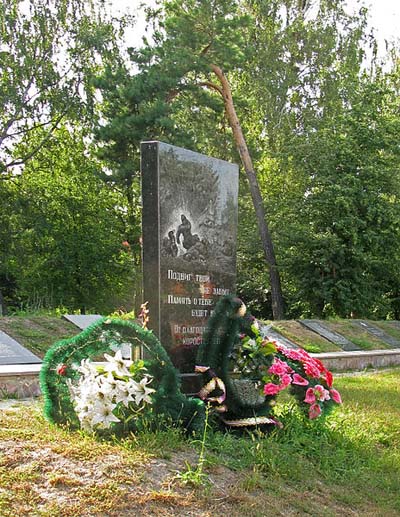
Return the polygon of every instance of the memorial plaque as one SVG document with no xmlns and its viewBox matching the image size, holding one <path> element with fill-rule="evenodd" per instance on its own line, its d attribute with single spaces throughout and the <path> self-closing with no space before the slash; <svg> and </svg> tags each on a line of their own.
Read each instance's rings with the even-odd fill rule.
<svg viewBox="0 0 400 517">
<path fill-rule="evenodd" d="M 0 364 L 4 365 L 19 364 L 35 364 L 43 362 L 35 355 L 25 348 L 15 340 L 4 332 L 0 330 Z"/>
<path fill-rule="evenodd" d="M 354 322 L 361 326 L 366 331 L 380 340 L 393 348 L 400 348 L 400 341 L 394 337 L 391 336 L 380 329 L 363 320 L 354 320 Z"/>
<path fill-rule="evenodd" d="M 169 354 L 175 366 L 183 373 L 194 373 L 195 358 L 208 319 L 216 303 L 221 296 L 235 293 L 236 273 L 237 202 L 238 192 L 238 166 L 233 164 L 160 142 L 143 142 L 141 150 L 142 190 L 143 204 L 143 254 L 144 300 L 149 302 L 150 328 L 154 331 Z"/>
<path fill-rule="evenodd" d="M 89 326 L 95 322 L 102 318 L 102 316 L 100 315 L 95 314 L 83 315 L 69 315 L 67 314 L 62 316 L 63 318 L 72 323 L 77 327 L 82 330 L 84 330 Z"/>
<path fill-rule="evenodd" d="M 315 332 L 329 341 L 339 346 L 345 351 L 353 351 L 360 350 L 360 348 L 339 333 L 332 331 L 326 327 L 320 322 L 316 320 L 298 320 L 302 325 L 311 330 Z"/>
<path fill-rule="evenodd" d="M 273 341 L 277 341 L 285 346 L 290 349 L 297 349 L 300 347 L 299 346 L 287 338 L 285 337 L 275 330 L 271 328 L 271 325 L 264 325 L 260 324 L 260 332 L 263 337 L 266 337 Z"/>
</svg>

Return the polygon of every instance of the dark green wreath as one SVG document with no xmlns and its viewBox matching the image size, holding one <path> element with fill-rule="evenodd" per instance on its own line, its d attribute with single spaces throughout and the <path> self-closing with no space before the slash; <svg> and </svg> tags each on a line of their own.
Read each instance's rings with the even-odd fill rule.
<svg viewBox="0 0 400 517">
<path fill-rule="evenodd" d="M 256 337 L 251 327 L 255 319 L 246 311 L 246 307 L 240 299 L 230 296 L 225 296 L 219 300 L 209 321 L 196 360 L 196 370 L 203 373 L 204 387 L 199 394 L 202 399 L 213 403 L 223 423 L 229 427 L 265 426 L 276 425 L 277 421 L 270 416 L 271 407 L 274 403 L 275 396 L 263 396 L 256 387 L 251 377 L 246 377 L 245 371 L 235 376 L 235 349 L 240 346 L 240 337 L 242 333 L 252 337 Z M 264 363 L 267 367 L 272 364 L 273 355 L 265 356 Z"/>
<path fill-rule="evenodd" d="M 342 403 L 340 394 L 333 386 L 333 374 L 316 358 L 312 357 L 303 349 L 291 349 L 262 336 L 256 321 L 247 311 L 243 301 L 228 295 L 218 302 L 211 317 L 198 354 L 196 370 L 202 372 L 205 383 L 199 394 L 202 399 L 212 404 L 219 413 L 222 421 L 227 427 L 242 427 L 280 425 L 271 415 L 272 406 L 278 393 L 287 387 L 310 420 L 329 413 L 335 405 Z"/>
<path fill-rule="evenodd" d="M 205 416 L 204 405 L 200 400 L 186 397 L 181 393 L 179 374 L 173 365 L 167 353 L 153 333 L 130 321 L 113 318 L 103 318 L 73 338 L 57 342 L 47 351 L 40 374 L 40 384 L 44 399 L 44 414 L 50 422 L 67 425 L 71 428 L 78 428 L 80 424 L 72 403 L 66 379 L 76 380 L 80 375 L 72 365 L 79 365 L 83 359 L 101 360 L 103 354 L 112 352 L 123 344 L 128 343 L 134 347 L 140 346 L 144 349 L 145 365 L 149 374 L 153 377 L 152 386 L 155 390 L 152 396 L 150 414 L 146 413 L 146 425 L 158 424 L 163 420 L 169 424 L 182 426 L 188 431 L 199 432 L 203 429 Z M 113 431 L 123 433 L 140 429 L 143 424 L 140 419 L 132 418 L 126 424 L 113 424 Z"/>
</svg>

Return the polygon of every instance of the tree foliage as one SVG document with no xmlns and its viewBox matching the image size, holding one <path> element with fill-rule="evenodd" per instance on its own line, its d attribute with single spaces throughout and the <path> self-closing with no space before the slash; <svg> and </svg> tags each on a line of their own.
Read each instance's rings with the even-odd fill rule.
<svg viewBox="0 0 400 517">
<path fill-rule="evenodd" d="M 9 177 L 14 167 L 23 164 L 45 145 L 50 134 L 63 121 L 78 120 L 90 125 L 95 116 L 95 91 L 92 79 L 105 63 L 121 60 L 116 45 L 119 34 L 125 23 L 123 19 L 119 25 L 113 24 L 107 17 L 101 2 L 76 0 L 11 0 L 0 4 L 0 100 L 2 108 L 0 115 L 0 171 L 3 177 Z M 38 128 L 42 128 L 42 140 L 35 139 L 37 147 L 30 147 L 29 154 L 15 153 L 15 146 L 22 138 Z"/>
<path fill-rule="evenodd" d="M 140 267 L 140 204 L 139 141 L 156 139 L 236 162 L 244 151 L 234 140 L 234 125 L 227 108 L 225 79 L 232 94 L 232 102 L 254 169 L 274 246 L 288 315 L 398 317 L 400 312 L 399 257 L 399 154 L 397 140 L 399 125 L 399 62 L 394 51 L 392 65 L 379 66 L 376 56 L 376 41 L 366 30 L 366 9 L 353 16 L 344 11 L 344 0 L 201 0 L 164 0 L 147 13 L 151 33 L 141 49 L 129 49 L 130 63 L 124 62 L 117 41 L 126 19 L 114 25 L 104 13 L 103 3 L 74 0 L 30 1 L 14 0 L 0 7 L 1 54 L 0 94 L 4 108 L 0 117 L 0 154 L 2 177 L 9 181 L 0 181 L 0 281 L 6 297 L 17 295 L 26 302 L 33 294 L 75 307 L 106 303 L 106 294 L 126 280 L 126 267 Z M 257 316 L 272 317 L 270 266 L 265 263 L 248 183 L 243 175 L 240 180 L 239 290 Z M 131 244 L 130 252 L 120 246 L 125 240 Z M 37 291 L 41 278 L 47 287 Z"/>
<path fill-rule="evenodd" d="M 72 133 L 65 128 L 61 128 L 54 132 L 48 142 L 25 167 L 24 174 L 9 182 L 14 192 L 13 219 L 9 229 L 10 234 L 8 273 L 14 280 L 17 287 L 16 295 L 27 305 L 35 308 L 63 306 L 71 310 L 113 310 L 118 300 L 118 295 L 126 295 L 133 280 L 133 265 L 130 250 L 124 244 L 124 210 L 122 197 L 105 185 L 98 177 L 97 171 L 101 165 L 87 154 L 87 145 L 79 132 Z M 29 148 L 20 150 L 29 153 Z"/>
</svg>

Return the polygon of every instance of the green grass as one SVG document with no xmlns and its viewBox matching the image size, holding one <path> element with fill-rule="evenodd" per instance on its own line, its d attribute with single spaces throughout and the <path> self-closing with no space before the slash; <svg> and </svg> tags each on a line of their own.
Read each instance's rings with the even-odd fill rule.
<svg viewBox="0 0 400 517">
<path fill-rule="evenodd" d="M 400 368 L 389 372 L 338 378 L 335 383 L 345 403 L 323 421 L 306 421 L 287 396 L 278 401 L 277 412 L 285 427 L 266 436 L 257 433 L 236 435 L 209 429 L 201 443 L 175 430 L 150 431 L 118 441 L 110 442 L 52 426 L 45 422 L 39 406 L 11 408 L 0 412 L 0 515 L 5 517 L 30 515 L 34 516 L 125 515 L 165 515 L 188 516 L 222 515 L 254 517 L 286 515 L 333 516 L 400 516 Z M 197 472 L 200 460 L 202 471 L 209 481 L 193 487 L 182 484 L 186 472 Z M 203 442 L 205 446 L 203 457 L 201 450 Z"/>
</svg>

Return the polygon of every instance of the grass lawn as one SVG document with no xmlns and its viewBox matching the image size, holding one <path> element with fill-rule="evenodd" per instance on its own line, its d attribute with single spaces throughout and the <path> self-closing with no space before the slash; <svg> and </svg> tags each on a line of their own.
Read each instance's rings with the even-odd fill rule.
<svg viewBox="0 0 400 517">
<path fill-rule="evenodd" d="M 323 423 L 304 421 L 299 413 L 290 410 L 290 402 L 282 401 L 276 406 L 285 428 L 268 436 L 250 435 L 239 436 L 209 430 L 206 439 L 205 479 L 196 476 L 201 443 L 186 438 L 177 430 L 148 432 L 120 441 L 108 442 L 77 432 L 72 433 L 50 425 L 42 418 L 40 401 L 26 406 L 16 403 L 5 409 L 0 409 L 0 516 L 5 517 L 27 516 L 66 517 L 91 516 L 244 516 L 248 517 L 281 516 L 400 516 L 400 368 L 391 372 L 338 378 L 335 386 L 341 391 L 344 404 Z M 193 485 L 182 483 L 185 478 L 204 481 Z"/>
</svg>

